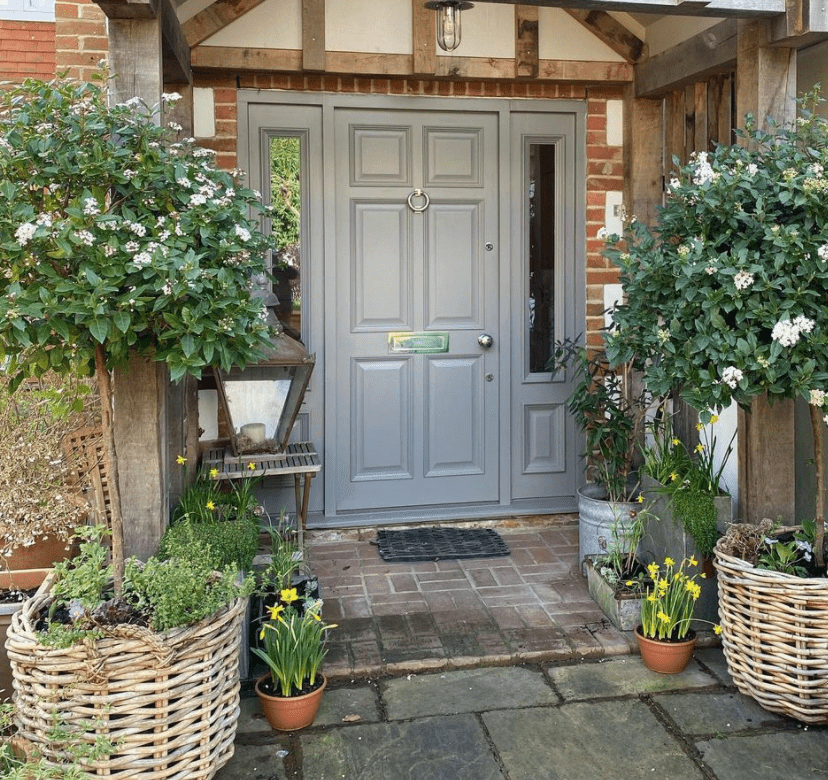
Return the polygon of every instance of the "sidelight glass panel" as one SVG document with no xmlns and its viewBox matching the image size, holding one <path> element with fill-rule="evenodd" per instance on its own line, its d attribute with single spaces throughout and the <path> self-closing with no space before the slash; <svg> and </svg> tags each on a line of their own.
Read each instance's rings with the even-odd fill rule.
<svg viewBox="0 0 828 780">
<path fill-rule="evenodd" d="M 552 353 L 552 346 L 555 340 L 554 320 L 555 316 L 555 208 L 555 160 L 556 148 L 554 144 L 528 144 L 528 179 L 526 216 L 528 237 L 528 331 L 529 373 L 542 373 Z"/>
<path fill-rule="evenodd" d="M 271 136 L 270 141 L 270 197 L 274 212 L 271 224 L 271 234 L 273 238 L 272 253 L 273 291 L 278 299 L 276 314 L 286 334 L 301 341 L 302 325 L 302 290 L 301 286 L 302 266 L 301 240 L 302 228 L 302 201 L 301 138 L 293 136 Z"/>
</svg>

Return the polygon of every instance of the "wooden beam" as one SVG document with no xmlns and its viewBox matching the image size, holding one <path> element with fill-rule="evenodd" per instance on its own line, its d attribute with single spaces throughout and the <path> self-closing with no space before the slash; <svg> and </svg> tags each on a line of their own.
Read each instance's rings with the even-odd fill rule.
<svg viewBox="0 0 828 780">
<path fill-rule="evenodd" d="M 122 103 L 136 96 L 142 98 L 149 107 L 160 103 L 163 88 L 161 23 L 159 19 L 123 19 L 109 18 L 108 23 L 109 45 L 109 67 L 116 76 L 110 86 L 110 99 L 115 103 Z"/>
<path fill-rule="evenodd" d="M 693 0 L 521 0 L 522 3 L 544 7 L 551 7 L 624 12 L 634 13 L 669 14 L 685 16 L 728 17 L 765 17 L 786 13 L 785 0 L 714 0 L 697 2 Z M 516 0 L 475 0 L 481 4 L 485 2 L 504 4 L 514 4 Z"/>
<path fill-rule="evenodd" d="M 190 47 L 194 47 L 205 40 L 261 3 L 264 0 L 217 0 L 182 25 L 186 39 Z"/>
<path fill-rule="evenodd" d="M 533 79 L 537 78 L 539 69 L 539 39 L 538 35 L 539 21 L 539 12 L 536 6 L 517 4 L 515 8 L 515 50 L 516 54 L 514 78 L 528 78 Z"/>
<path fill-rule="evenodd" d="M 708 86 L 707 82 L 698 82 L 693 85 L 694 97 L 693 115 L 694 121 L 693 132 L 693 151 L 709 151 L 708 118 Z"/>
<path fill-rule="evenodd" d="M 192 51 L 192 68 L 202 70 L 266 71 L 296 73 L 302 70 L 301 53 L 297 50 L 259 49 L 206 46 L 199 46 Z M 625 63 L 540 60 L 538 79 L 582 83 L 627 83 L 633 81 L 633 67 Z M 326 73 L 362 76 L 394 76 L 407 77 L 412 75 L 412 55 L 388 55 L 354 52 L 336 52 L 328 51 Z M 513 78 L 515 65 L 512 59 L 455 57 L 437 57 L 437 77 L 509 80 Z"/>
<path fill-rule="evenodd" d="M 565 11 L 576 20 L 629 63 L 634 64 L 646 56 L 646 44 L 614 18 L 607 11 L 566 8 Z"/>
<path fill-rule="evenodd" d="M 192 75 L 190 50 L 176 12 L 171 0 L 159 0 L 159 7 L 162 29 L 163 80 L 167 83 L 192 84 Z"/>
<path fill-rule="evenodd" d="M 303 49 L 302 66 L 304 71 L 317 72 L 325 71 L 326 67 L 325 22 L 325 0 L 302 0 L 302 43 Z"/>
<path fill-rule="evenodd" d="M 156 18 L 157 12 L 157 4 L 156 0 L 96 0 L 96 4 L 100 7 L 109 19 L 152 19 Z"/>
<path fill-rule="evenodd" d="M 422 0 L 412 0 L 412 28 L 413 74 L 432 75 L 436 72 L 436 24 L 434 11 L 425 7 Z"/>
<path fill-rule="evenodd" d="M 655 97 L 684 87 L 711 75 L 732 71 L 736 64 L 737 20 L 726 20 L 661 53 L 637 64 L 635 68 L 636 97 Z"/>
</svg>

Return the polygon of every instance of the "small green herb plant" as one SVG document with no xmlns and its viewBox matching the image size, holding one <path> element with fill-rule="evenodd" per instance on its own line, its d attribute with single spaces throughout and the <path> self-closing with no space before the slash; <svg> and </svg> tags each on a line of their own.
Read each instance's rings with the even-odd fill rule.
<svg viewBox="0 0 828 780">
<path fill-rule="evenodd" d="M 268 608 L 269 616 L 262 626 L 259 636 L 264 648 L 252 648 L 253 652 L 265 662 L 270 671 L 272 684 L 276 696 L 290 697 L 306 693 L 316 687 L 320 666 L 327 652 L 325 642 L 328 631 L 337 625 L 324 622 L 321 617 L 322 601 L 318 599 L 304 603 L 304 609 L 301 615 L 294 605 L 301 599 L 295 588 L 281 590 L 281 603 Z"/>
</svg>

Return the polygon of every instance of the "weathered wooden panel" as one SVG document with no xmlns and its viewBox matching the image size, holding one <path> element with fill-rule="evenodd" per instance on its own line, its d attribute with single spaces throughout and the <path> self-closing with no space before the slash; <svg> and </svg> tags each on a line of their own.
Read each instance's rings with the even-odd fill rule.
<svg viewBox="0 0 828 780">
<path fill-rule="evenodd" d="M 515 78 L 537 78 L 539 66 L 538 10 L 537 6 L 515 5 L 516 36 L 515 45 L 516 56 L 515 61 Z"/>
<path fill-rule="evenodd" d="M 422 0 L 412 0 L 412 42 L 413 58 L 412 73 L 420 75 L 433 75 L 436 71 L 437 62 L 436 47 L 436 31 L 435 12 L 425 7 Z"/>
<path fill-rule="evenodd" d="M 302 0 L 302 41 L 303 49 L 302 66 L 304 71 L 322 72 L 326 67 L 325 20 L 325 0 Z"/>
</svg>

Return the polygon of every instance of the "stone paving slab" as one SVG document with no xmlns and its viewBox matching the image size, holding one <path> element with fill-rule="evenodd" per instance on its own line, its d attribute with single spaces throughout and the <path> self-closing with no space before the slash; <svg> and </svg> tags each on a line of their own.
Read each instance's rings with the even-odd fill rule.
<svg viewBox="0 0 828 780">
<path fill-rule="evenodd" d="M 749 697 L 736 693 L 717 691 L 680 694 L 660 694 L 653 696 L 655 700 L 685 734 L 692 735 L 701 735 L 722 734 L 760 728 L 764 726 L 786 722 L 784 718 L 766 711 Z"/>
<path fill-rule="evenodd" d="M 711 768 L 719 780 L 816 780 L 828 776 L 828 729 L 822 727 L 814 730 L 745 736 L 733 736 L 723 740 L 712 740 L 698 743 L 697 746 L 705 763 Z"/>
<path fill-rule="evenodd" d="M 484 714 L 483 720 L 511 780 L 595 780 L 599 778 L 678 780 L 703 780 L 703 773 L 685 753 L 680 744 L 667 733 L 646 705 L 638 700 L 601 702 L 579 702 L 551 708 L 498 711 Z"/>
<path fill-rule="evenodd" d="M 572 701 L 600 698 L 608 698 L 626 695 L 708 687 L 718 684 L 716 680 L 693 661 L 683 672 L 673 675 L 664 675 L 648 670 L 638 656 L 629 656 L 600 661 L 596 664 L 570 665 L 547 668 L 547 672 L 556 689 L 565 700 Z"/>
<path fill-rule="evenodd" d="M 324 693 L 318 714 L 313 724 L 319 726 L 336 725 L 342 723 L 344 719 L 359 718 L 358 722 L 368 723 L 380 721 L 377 691 L 372 685 L 358 685 L 341 688 L 328 689 Z"/>
<path fill-rule="evenodd" d="M 301 737 L 303 775 L 306 780 L 441 780 L 505 780 L 481 727 L 474 715 L 450 716 L 426 718 L 410 722 L 380 724 L 338 728 L 325 732 Z"/>
<path fill-rule="evenodd" d="M 382 687 L 382 695 L 389 720 L 401 720 L 432 715 L 443 715 L 484 711 L 503 708 L 516 708 L 555 704 L 561 700 L 549 686 L 539 671 L 516 667 L 469 669 L 429 675 L 416 675 L 388 680 Z"/>
</svg>

